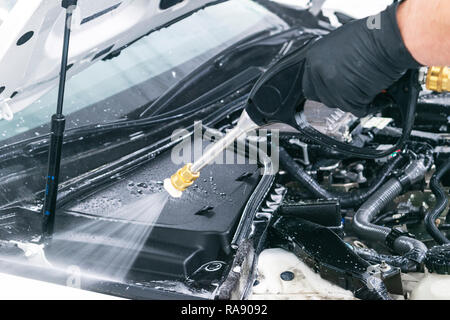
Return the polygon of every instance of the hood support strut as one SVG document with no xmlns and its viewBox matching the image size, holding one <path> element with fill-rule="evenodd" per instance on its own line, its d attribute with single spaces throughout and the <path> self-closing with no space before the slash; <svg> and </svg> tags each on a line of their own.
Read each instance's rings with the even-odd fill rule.
<svg viewBox="0 0 450 320">
<path fill-rule="evenodd" d="M 57 198 L 61 156 L 65 127 L 65 117 L 63 114 L 63 107 L 65 87 L 68 59 L 70 36 L 70 31 L 72 20 L 72 14 L 77 5 L 77 0 L 62 0 L 62 7 L 66 9 L 66 13 L 63 46 L 57 105 L 57 109 L 51 120 L 51 135 L 49 147 L 47 182 L 46 185 L 43 209 L 43 218 L 42 223 L 43 241 L 51 239 L 54 230 L 55 216 Z"/>
</svg>

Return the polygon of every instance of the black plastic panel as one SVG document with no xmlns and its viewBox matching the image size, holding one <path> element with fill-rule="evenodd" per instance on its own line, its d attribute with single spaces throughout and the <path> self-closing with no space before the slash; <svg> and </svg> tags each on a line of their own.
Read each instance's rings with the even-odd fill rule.
<svg viewBox="0 0 450 320">
<path fill-rule="evenodd" d="M 222 165 L 214 164 L 205 168 L 197 182 L 197 186 L 190 187 L 180 199 L 169 198 L 145 243 L 143 248 L 131 248 L 140 252 L 128 277 L 141 280 L 160 279 L 178 279 L 187 277 L 204 264 L 210 261 L 226 259 L 231 250 L 229 243 L 246 202 L 258 182 L 260 171 L 256 165 Z M 111 265 L 102 265 L 103 258 L 119 246 L 129 247 L 126 231 L 119 224 L 135 224 L 134 228 L 138 234 L 148 232 L 148 223 L 135 215 L 136 203 L 148 204 L 150 211 L 161 204 L 152 204 L 153 199 L 159 202 L 164 196 L 161 181 L 181 166 L 173 164 L 168 151 L 119 182 L 83 199 L 59 212 L 56 220 L 55 235 L 47 254 L 50 261 L 67 265 L 76 265 L 85 271 L 97 273 L 104 268 L 111 268 Z M 118 230 L 114 235 L 92 234 L 98 227 L 86 229 L 79 233 L 81 227 L 93 222 L 101 225 L 101 230 Z M 83 261 L 79 261 L 79 250 L 85 250 L 90 246 L 95 249 Z M 241 182 L 235 180 L 246 173 L 253 173 Z M 92 219 L 101 216 L 100 222 Z M 131 210 L 128 215 L 126 208 Z"/>
</svg>

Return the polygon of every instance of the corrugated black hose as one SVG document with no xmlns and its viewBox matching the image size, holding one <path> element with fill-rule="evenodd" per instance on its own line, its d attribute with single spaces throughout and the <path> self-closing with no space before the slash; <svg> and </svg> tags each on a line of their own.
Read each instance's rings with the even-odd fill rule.
<svg viewBox="0 0 450 320">
<path fill-rule="evenodd" d="M 436 242 L 441 245 L 450 243 L 449 239 L 440 231 L 436 225 L 435 221 L 439 218 L 446 208 L 449 202 L 448 197 L 445 191 L 440 182 L 446 173 L 450 171 L 450 159 L 447 159 L 446 163 L 433 175 L 430 181 L 430 187 L 433 193 L 436 197 L 436 203 L 432 210 L 427 213 L 424 221 L 426 229 Z"/>
<path fill-rule="evenodd" d="M 374 184 L 363 192 L 353 193 L 349 196 L 341 196 L 324 189 L 318 182 L 305 172 L 303 168 L 290 156 L 284 148 L 280 147 L 280 162 L 285 170 L 295 178 L 309 191 L 318 198 L 333 199 L 340 199 L 342 207 L 356 207 L 359 203 L 364 202 L 356 214 L 353 221 L 353 229 L 361 238 L 373 241 L 383 242 L 400 256 L 380 255 L 371 251 L 358 250 L 357 253 L 370 261 L 377 262 L 385 261 L 399 267 L 405 272 L 419 270 L 420 266 L 424 259 L 427 248 L 423 243 L 413 238 L 409 235 L 399 230 L 376 225 L 371 223 L 383 209 L 411 185 L 422 179 L 432 163 L 432 158 L 428 156 L 421 156 L 417 159 L 411 161 L 406 167 L 402 176 L 391 178 L 388 182 L 384 182 L 392 171 L 403 159 L 400 155 L 386 165 Z"/>
<path fill-rule="evenodd" d="M 402 155 L 400 154 L 383 167 L 380 174 L 376 177 L 373 184 L 367 188 L 355 191 L 348 194 L 340 194 L 331 192 L 325 189 L 300 166 L 289 154 L 284 148 L 280 146 L 279 155 L 280 163 L 286 171 L 290 174 L 308 190 L 313 195 L 319 198 L 330 199 L 339 199 L 341 207 L 346 208 L 353 208 L 357 207 L 363 203 L 384 183 L 391 173 L 400 163 L 403 159 Z"/>
<path fill-rule="evenodd" d="M 417 159 L 411 161 L 405 169 L 403 175 L 398 178 L 394 177 L 387 182 L 368 199 L 360 208 L 355 215 L 353 221 L 353 229 L 358 236 L 369 241 L 385 243 L 390 249 L 406 258 L 416 264 L 417 270 L 409 270 L 410 271 L 418 271 L 427 251 L 427 247 L 421 242 L 413 238 L 408 234 L 398 229 L 393 229 L 386 227 L 373 224 L 372 222 L 382 210 L 411 185 L 423 179 L 432 162 L 432 158 L 428 156 L 422 156 Z"/>
</svg>

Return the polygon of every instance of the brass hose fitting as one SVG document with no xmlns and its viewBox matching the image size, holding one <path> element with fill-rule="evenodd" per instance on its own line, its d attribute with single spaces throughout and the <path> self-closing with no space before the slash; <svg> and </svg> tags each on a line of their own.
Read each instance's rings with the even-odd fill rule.
<svg viewBox="0 0 450 320">
<path fill-rule="evenodd" d="M 450 67 L 439 67 L 433 66 L 435 67 L 429 67 L 428 70 L 426 80 L 426 88 L 433 91 L 438 92 L 450 92 Z"/>
<path fill-rule="evenodd" d="M 186 164 L 183 168 L 179 169 L 176 173 L 171 176 L 171 182 L 174 188 L 178 190 L 179 191 L 183 191 L 185 190 L 194 183 L 194 181 L 198 179 L 200 175 L 200 173 L 191 171 L 191 168 L 192 164 L 190 163 Z"/>
</svg>

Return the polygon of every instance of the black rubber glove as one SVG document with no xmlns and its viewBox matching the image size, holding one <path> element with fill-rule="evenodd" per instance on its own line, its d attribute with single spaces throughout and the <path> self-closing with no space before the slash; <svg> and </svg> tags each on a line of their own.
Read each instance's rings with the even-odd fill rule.
<svg viewBox="0 0 450 320">
<path fill-rule="evenodd" d="M 370 104 L 379 93 L 388 88 L 402 76 L 408 69 L 419 68 L 420 64 L 414 59 L 405 46 L 398 25 L 396 15 L 398 3 L 394 3 L 380 14 L 380 28 L 369 28 L 367 18 L 350 22 L 317 41 L 309 51 L 306 58 L 305 71 L 303 79 L 303 92 L 307 99 L 321 102 L 330 107 L 336 107 L 360 117 L 364 116 L 371 112 Z"/>
</svg>

